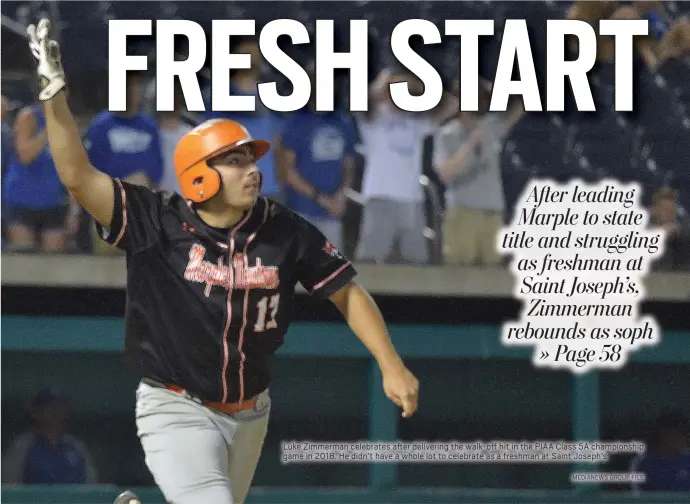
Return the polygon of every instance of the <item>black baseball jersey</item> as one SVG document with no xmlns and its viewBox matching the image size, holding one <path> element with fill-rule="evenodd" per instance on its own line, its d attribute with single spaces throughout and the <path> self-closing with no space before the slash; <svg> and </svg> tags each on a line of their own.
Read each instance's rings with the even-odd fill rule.
<svg viewBox="0 0 690 504">
<path fill-rule="evenodd" d="M 109 230 L 97 225 L 101 238 L 127 252 L 127 297 L 125 319 L 125 351 L 142 377 L 177 385 L 206 400 L 232 402 L 248 399 L 266 388 L 270 381 L 268 359 L 282 344 L 291 320 L 295 288 L 298 282 L 313 296 L 323 300 L 352 280 L 356 273 L 354 268 L 311 223 L 276 202 L 261 198 L 232 229 L 218 229 L 204 223 L 189 202 L 176 193 L 158 192 L 114 179 L 115 203 L 113 218 Z"/>
</svg>

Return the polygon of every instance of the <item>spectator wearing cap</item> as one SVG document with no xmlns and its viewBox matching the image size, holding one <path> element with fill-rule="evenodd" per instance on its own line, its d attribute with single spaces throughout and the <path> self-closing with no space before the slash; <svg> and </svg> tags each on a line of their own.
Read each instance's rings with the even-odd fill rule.
<svg viewBox="0 0 690 504">
<path fill-rule="evenodd" d="M 163 172 L 163 163 L 159 130 L 155 118 L 141 110 L 141 102 L 142 94 L 140 76 L 130 71 L 127 75 L 127 106 L 125 112 L 113 112 L 106 110 L 97 115 L 92 121 L 87 131 L 84 142 L 87 149 L 90 161 L 97 169 L 113 177 L 132 183 L 148 187 L 154 187 L 160 183 Z M 94 252 L 99 254 L 120 253 L 100 239 L 93 240 Z M 95 238 L 96 232 L 94 227 L 92 234 Z"/>
<path fill-rule="evenodd" d="M 690 445 L 688 436 L 690 435 L 690 425 L 687 418 L 679 412 L 671 412 L 660 416 L 656 421 L 649 436 L 646 451 L 634 459 L 631 465 L 632 472 L 645 474 L 645 482 L 636 487 L 636 490 L 645 491 L 663 491 L 690 492 Z"/>
<path fill-rule="evenodd" d="M 312 96 L 307 106 L 294 114 L 286 121 L 282 135 L 283 156 L 287 186 L 286 191 L 286 202 L 288 207 L 299 213 L 317 227 L 338 250 L 343 246 L 343 232 L 341 219 L 346 209 L 346 200 L 345 191 L 352 188 L 355 174 L 355 146 L 357 139 L 354 123 L 347 115 L 338 111 L 330 112 L 316 112 L 314 85 L 312 85 Z M 312 83 L 316 80 L 312 74 Z"/>
<path fill-rule="evenodd" d="M 52 388 L 46 388 L 38 393 L 32 402 L 29 413 L 33 430 L 20 435 L 13 440 L 3 459 L 2 470 L 2 481 L 6 484 L 94 484 L 98 482 L 98 476 L 93 461 L 84 444 L 76 438 L 66 433 L 69 411 L 68 399 L 59 391 Z"/>
</svg>

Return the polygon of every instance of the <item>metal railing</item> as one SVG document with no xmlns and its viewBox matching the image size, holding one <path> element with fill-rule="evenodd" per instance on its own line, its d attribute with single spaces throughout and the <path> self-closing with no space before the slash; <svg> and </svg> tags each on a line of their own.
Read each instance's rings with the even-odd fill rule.
<svg viewBox="0 0 690 504">
<path fill-rule="evenodd" d="M 420 178 L 420 183 L 423 188 L 430 206 L 430 213 L 426 227 L 421 231 L 430 243 L 430 263 L 436 265 L 443 265 L 443 217 L 444 219 L 442 199 L 443 197 L 438 187 L 429 177 L 423 174 Z"/>
</svg>

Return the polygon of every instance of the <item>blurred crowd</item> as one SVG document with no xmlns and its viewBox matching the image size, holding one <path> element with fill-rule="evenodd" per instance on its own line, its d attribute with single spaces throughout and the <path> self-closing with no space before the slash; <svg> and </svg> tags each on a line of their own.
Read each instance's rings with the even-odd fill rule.
<svg viewBox="0 0 690 504">
<path fill-rule="evenodd" d="M 369 113 L 349 114 L 346 107 L 327 113 L 316 112 L 313 101 L 295 113 L 277 114 L 264 108 L 258 98 L 255 113 L 188 113 L 178 88 L 176 112 L 155 113 L 155 83 L 149 75 L 129 74 L 126 112 L 102 111 L 91 118 L 83 137 L 92 163 L 101 171 L 131 182 L 167 191 L 178 190 L 172 156 L 177 141 L 198 122 L 212 117 L 228 117 L 243 123 L 254 137 L 272 140 L 272 153 L 258 162 L 263 174 L 263 193 L 308 218 L 339 248 L 358 261 L 382 263 L 439 264 L 467 266 L 497 266 L 503 263 L 495 248 L 495 235 L 509 216 L 517 195 L 529 178 L 546 176 L 561 179 L 580 177 L 591 181 L 606 176 L 626 180 L 642 182 L 654 222 L 670 231 L 665 255 L 656 268 L 685 269 L 690 265 L 690 233 L 685 217 L 687 165 L 690 160 L 690 120 L 685 113 L 690 53 L 690 22 L 676 9 L 670 9 L 665 2 L 573 2 L 561 15 L 596 25 L 599 19 L 650 19 L 650 37 L 635 39 L 636 70 L 643 78 L 638 88 L 638 113 L 626 115 L 613 112 L 614 44 L 612 37 L 599 37 L 597 68 L 590 74 L 598 111 L 595 115 L 566 111 L 561 114 L 524 114 L 519 99 L 505 113 L 487 112 L 492 79 L 484 79 L 480 95 L 480 113 L 457 112 L 458 78 L 451 78 L 441 104 L 429 113 L 405 113 L 396 108 L 389 95 L 388 83 L 405 81 L 421 92 L 421 83 L 403 68 L 388 65 L 371 84 Z M 57 175 L 47 145 L 44 116 L 39 102 L 9 105 L 3 97 L 2 122 L 2 214 L 3 250 L 108 254 L 119 253 L 97 238 L 89 218 L 64 190 Z M 263 64 L 256 37 L 234 38 L 234 52 L 251 54 L 252 67 L 233 72 L 231 94 L 255 95 Z M 206 108 L 210 110 L 210 93 L 205 89 Z M 577 41 L 571 41 L 570 50 L 577 51 Z"/>
</svg>

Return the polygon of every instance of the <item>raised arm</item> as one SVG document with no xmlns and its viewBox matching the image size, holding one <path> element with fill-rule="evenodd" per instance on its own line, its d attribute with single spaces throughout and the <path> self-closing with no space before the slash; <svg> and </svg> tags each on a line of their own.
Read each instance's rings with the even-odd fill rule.
<svg viewBox="0 0 690 504">
<path fill-rule="evenodd" d="M 451 183 L 461 174 L 466 171 L 467 165 L 474 155 L 477 149 L 484 139 L 485 133 L 482 127 L 476 128 L 466 141 L 460 145 L 454 153 L 446 152 L 446 147 L 438 144 L 442 142 L 442 134 L 438 134 L 436 137 L 434 152 L 433 167 L 443 182 L 447 184 Z"/>
<path fill-rule="evenodd" d="M 384 68 L 378 75 L 374 81 L 369 85 L 370 105 L 375 104 L 384 100 L 389 91 L 388 87 L 393 76 L 392 72 L 388 69 Z"/>
<path fill-rule="evenodd" d="M 28 29 L 30 48 L 38 63 L 38 73 L 42 81 L 42 89 L 38 97 L 44 102 L 48 143 L 52 157 L 61 181 L 74 197 L 99 224 L 109 228 L 113 217 L 114 201 L 113 181 L 109 176 L 95 169 L 90 163 L 75 121 L 69 109 L 64 91 L 65 83 L 58 44 L 48 38 L 50 26 L 50 21 L 43 19 L 37 27 L 31 25 Z"/>
<path fill-rule="evenodd" d="M 95 169 L 89 161 L 86 151 L 83 146 L 76 123 L 68 107 L 64 93 L 62 90 L 51 99 L 45 102 L 46 127 L 50 149 L 58 174 L 62 182 L 78 202 L 99 223 L 108 228 L 112 220 L 114 205 L 114 198 L 113 185 L 111 177 Z"/>
<path fill-rule="evenodd" d="M 392 73 L 387 69 L 383 69 L 369 86 L 369 104 L 368 111 L 363 113 L 357 113 L 362 120 L 367 121 L 371 121 L 377 108 L 378 108 L 380 104 L 386 101 L 389 91 L 389 84 L 391 83 Z"/>
</svg>

